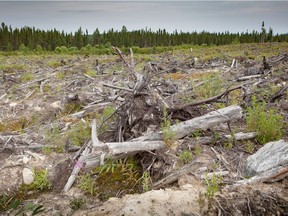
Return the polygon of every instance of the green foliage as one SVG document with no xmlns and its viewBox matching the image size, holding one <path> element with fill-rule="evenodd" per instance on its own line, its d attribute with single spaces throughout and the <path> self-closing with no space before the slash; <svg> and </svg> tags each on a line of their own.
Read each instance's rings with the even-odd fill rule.
<svg viewBox="0 0 288 216">
<path fill-rule="evenodd" d="M 44 209 L 43 205 L 36 205 L 32 203 L 28 203 L 18 211 L 17 212 L 15 215 L 19 215 L 26 216 L 30 215 L 33 216 L 41 213 L 45 211 L 45 207 Z M 28 214 L 25 213 L 30 213 Z"/>
<path fill-rule="evenodd" d="M 5 193 L 1 195 L 0 196 L 0 213 L 2 213 L 6 212 L 5 216 L 6 215 L 20 215 L 25 216 L 32 215 L 30 216 L 36 215 L 44 211 L 43 205 L 34 204 L 29 202 L 30 203 L 23 204 L 21 200 L 16 197 L 15 195 L 11 196 L 6 193 Z"/>
<path fill-rule="evenodd" d="M 77 47 L 71 46 L 73 47 L 71 47 L 67 50 L 69 50 L 69 53 L 74 54 L 78 53 L 78 51 L 79 51 Z"/>
<path fill-rule="evenodd" d="M 214 173 L 210 179 L 206 174 L 205 180 L 205 184 L 206 182 L 207 188 L 205 194 L 205 196 L 209 198 L 213 198 L 216 192 L 217 193 L 220 189 L 220 185 L 222 181 L 222 176 L 218 176 L 215 174 Z"/>
<path fill-rule="evenodd" d="M 56 74 L 56 78 L 60 80 L 63 80 L 64 78 L 64 73 L 63 72 L 59 72 Z"/>
<path fill-rule="evenodd" d="M 228 140 L 228 142 L 227 140 L 224 144 L 224 148 L 228 149 L 226 150 L 231 150 L 233 147 L 233 142 Z"/>
<path fill-rule="evenodd" d="M 200 138 L 201 134 L 201 129 L 197 129 L 196 131 L 192 133 L 192 137 L 197 139 L 198 140 Z"/>
<path fill-rule="evenodd" d="M 140 169 L 137 164 L 137 162 L 132 159 L 126 159 L 122 160 L 118 160 L 113 163 L 110 159 L 103 165 L 93 170 L 93 174 L 88 174 L 82 175 L 78 177 L 78 185 L 80 189 L 89 194 L 98 197 L 102 200 L 106 200 L 112 196 L 118 196 L 118 194 L 128 194 L 138 192 L 140 192 L 141 185 L 141 181 L 143 178 L 139 175 Z"/>
<path fill-rule="evenodd" d="M 194 154 L 196 155 L 200 155 L 202 151 L 201 146 L 198 144 L 197 144 L 194 149 Z"/>
<path fill-rule="evenodd" d="M 112 106 L 106 106 L 103 110 L 101 115 L 100 113 L 96 115 L 97 121 L 99 126 L 98 131 L 99 134 L 101 134 L 109 130 L 110 126 L 110 124 L 114 122 L 115 118 L 115 114 L 114 116 L 116 109 Z"/>
<path fill-rule="evenodd" d="M 167 111 L 165 108 L 163 111 L 163 117 L 161 125 L 161 129 L 165 145 L 168 147 L 170 147 L 174 144 L 175 140 L 175 131 L 174 133 L 172 129 L 171 131 L 171 122 L 168 117 Z"/>
<path fill-rule="evenodd" d="M 189 150 L 184 150 L 184 151 L 180 153 L 179 157 L 181 161 L 185 164 L 187 164 L 192 161 L 192 157 L 193 159 L 192 154 Z"/>
<path fill-rule="evenodd" d="M 93 70 L 90 70 L 86 71 L 86 73 L 88 76 L 95 77 L 97 76 L 97 72 Z"/>
<path fill-rule="evenodd" d="M 263 38 L 263 32 L 254 31 L 250 32 L 232 33 L 227 31 L 220 33 L 215 32 L 211 33 L 206 31 L 198 32 L 177 32 L 169 33 L 164 29 L 160 29 L 152 32 L 149 28 L 137 30 L 118 31 L 113 29 L 100 33 L 98 29 L 90 37 L 87 31 L 83 31 L 81 27 L 73 33 L 67 34 L 62 31 L 54 29 L 44 31 L 33 27 L 13 28 L 2 23 L 0 27 L 0 36 L 2 43 L 0 43 L 0 50 L 9 53 L 14 52 L 11 50 L 20 50 L 21 54 L 31 50 L 30 52 L 39 52 L 39 45 L 46 51 L 54 51 L 58 53 L 68 53 L 87 54 L 112 54 L 111 46 L 115 46 L 127 49 L 132 46 L 135 53 L 151 54 L 181 49 L 190 49 L 192 45 L 199 45 L 202 49 L 207 47 L 217 45 L 245 43 L 259 43 L 259 38 Z M 288 36 L 284 34 L 273 35 L 273 30 L 269 28 L 269 33 L 264 32 L 267 37 L 266 41 L 283 42 L 288 41 Z"/>
<path fill-rule="evenodd" d="M 52 148 L 49 146 L 43 146 L 42 149 L 42 153 L 48 155 L 50 155 L 52 152 Z"/>
<path fill-rule="evenodd" d="M 151 178 L 149 172 L 145 171 L 146 172 L 143 172 L 141 179 L 142 186 L 143 192 L 146 192 L 150 190 L 151 184 Z"/>
<path fill-rule="evenodd" d="M 224 148 L 229 149 L 227 150 L 231 150 L 233 147 L 233 145 L 235 141 L 235 137 L 234 133 L 231 133 L 231 137 L 229 137 L 227 141 L 224 142 Z"/>
<path fill-rule="evenodd" d="M 252 154 L 254 150 L 254 146 L 253 142 L 249 141 L 248 140 L 245 144 L 245 148 L 248 153 Z"/>
<path fill-rule="evenodd" d="M 223 80 L 219 75 L 212 73 L 208 73 L 204 78 L 203 76 L 204 82 L 204 84 L 200 86 L 198 86 L 195 90 L 195 94 L 201 99 L 206 99 L 214 96 L 220 93 L 223 89 L 224 85 Z"/>
<path fill-rule="evenodd" d="M 19 201 L 15 196 L 10 196 L 6 193 L 4 193 L 0 195 L 0 213 L 3 212 L 14 209 L 18 209 L 17 208 L 21 203 L 20 199 Z"/>
<path fill-rule="evenodd" d="M 19 51 L 25 53 L 29 52 L 29 48 L 27 47 L 22 43 L 19 47 Z"/>
<path fill-rule="evenodd" d="M 268 142 L 280 139 L 283 135 L 283 117 L 275 112 L 274 110 L 267 110 L 266 108 L 266 104 L 263 102 L 258 102 L 256 101 L 256 97 L 252 97 L 252 104 L 253 105 L 248 108 L 248 115 L 246 118 L 247 125 L 249 130 L 257 132 L 257 141 L 262 144 L 264 144 Z"/>
<path fill-rule="evenodd" d="M 74 198 L 72 199 L 71 199 L 69 203 L 69 207 L 74 210 L 77 210 L 83 208 L 85 204 L 86 203 L 84 199 L 80 198 Z"/>
<path fill-rule="evenodd" d="M 95 181 L 91 179 L 91 175 L 88 173 L 84 174 L 86 175 L 82 175 L 78 176 L 78 187 L 83 191 L 86 193 L 90 194 L 91 195 L 96 195 L 96 183 Z"/>
<path fill-rule="evenodd" d="M 51 189 L 51 184 L 48 179 L 48 173 L 46 169 L 41 169 L 43 170 L 35 170 L 34 173 L 34 180 L 31 185 L 28 185 L 30 189 L 37 190 L 38 190 L 42 191 Z"/>
<path fill-rule="evenodd" d="M 48 66 L 54 69 L 56 69 L 56 68 L 61 66 L 61 62 L 59 61 L 55 61 L 54 59 L 53 61 L 49 61 L 47 64 Z"/>
<path fill-rule="evenodd" d="M 25 72 L 21 77 L 21 82 L 26 82 L 34 79 L 34 77 L 33 73 L 29 72 Z"/>
<path fill-rule="evenodd" d="M 54 144 L 55 143 L 59 143 L 59 140 L 61 140 L 61 136 L 59 127 L 56 125 L 52 125 L 52 128 L 47 130 L 46 130 L 45 134 L 45 138 L 46 142 Z"/>
<path fill-rule="evenodd" d="M 28 118 L 22 117 L 19 119 L 18 119 L 7 121 L 3 121 L 3 123 L 0 123 L 0 132 L 9 132 L 14 131 L 23 132 L 23 128 L 24 129 L 33 123 L 33 119 L 31 120 L 26 119 Z"/>
<path fill-rule="evenodd" d="M 8 64 L 0 64 L 0 70 L 6 71 L 5 72 L 5 74 L 14 73 L 21 71 L 25 72 L 26 68 L 27 70 L 27 65 L 21 64 L 12 64 L 14 65 Z"/>
<path fill-rule="evenodd" d="M 69 131 L 68 136 L 71 144 L 75 146 L 80 146 L 88 140 L 90 139 L 91 135 L 91 130 L 88 124 L 86 123 L 80 122 L 80 123 L 73 127 L 71 131 Z"/>
<path fill-rule="evenodd" d="M 42 54 L 43 52 L 43 47 L 42 49 L 41 45 L 37 44 L 39 45 L 37 45 L 35 51 L 36 49 L 37 54 Z"/>
<path fill-rule="evenodd" d="M 64 110 L 60 113 L 64 116 L 65 115 L 67 115 L 81 111 L 82 108 L 84 104 L 82 103 L 75 102 L 77 103 L 71 102 L 66 103 L 64 106 Z"/>
<path fill-rule="evenodd" d="M 65 46 L 59 46 L 61 47 L 57 46 L 55 49 L 55 52 L 59 54 L 67 54 L 69 51 L 67 47 Z"/>
</svg>

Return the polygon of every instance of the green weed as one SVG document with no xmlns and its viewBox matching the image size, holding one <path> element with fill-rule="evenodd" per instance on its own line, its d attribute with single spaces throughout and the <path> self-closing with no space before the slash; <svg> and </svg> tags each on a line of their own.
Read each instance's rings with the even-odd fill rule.
<svg viewBox="0 0 288 216">
<path fill-rule="evenodd" d="M 24 117 L 22 117 L 19 119 L 7 121 L 3 121 L 3 123 L 0 123 L 0 132 L 9 132 L 16 131 L 23 132 L 23 129 L 27 127 L 28 120 Z"/>
<path fill-rule="evenodd" d="M 143 178 L 139 175 L 140 171 L 136 161 L 132 159 L 125 159 L 113 162 L 109 160 L 103 165 L 93 170 L 93 174 L 87 174 L 83 175 L 78 178 L 78 185 L 84 192 L 94 196 L 96 195 L 98 197 L 102 200 L 106 200 L 112 196 L 119 196 L 123 194 L 128 194 L 137 192 L 141 191 L 141 183 Z"/>
<path fill-rule="evenodd" d="M 87 70 L 86 73 L 88 76 L 95 77 L 97 76 L 97 72 L 92 70 Z"/>
<path fill-rule="evenodd" d="M 35 170 L 34 173 L 34 180 L 31 185 L 28 185 L 30 189 L 38 190 L 42 191 L 51 189 L 51 184 L 48 179 L 48 173 L 46 169 L 41 169 L 43 170 Z"/>
<path fill-rule="evenodd" d="M 59 61 L 51 61 L 47 63 L 47 67 L 48 66 L 52 68 L 55 69 L 61 66 L 61 62 Z"/>
<path fill-rule="evenodd" d="M 192 161 L 192 157 L 193 159 L 192 154 L 189 150 L 184 150 L 184 151 L 180 153 L 179 157 L 181 161 L 185 164 L 187 164 Z"/>
<path fill-rule="evenodd" d="M 91 129 L 87 123 L 80 122 L 80 123 L 73 127 L 71 131 L 69 131 L 68 136 L 71 144 L 75 146 L 80 146 L 88 140 L 91 136 Z"/>
<path fill-rule="evenodd" d="M 21 77 L 21 82 L 26 82 L 34 79 L 34 77 L 33 73 L 29 72 L 25 72 Z"/>
<path fill-rule="evenodd" d="M 254 143 L 250 141 L 249 141 L 245 143 L 245 148 L 248 153 L 252 154 L 254 150 Z"/>
<path fill-rule="evenodd" d="M 109 130 L 110 126 L 111 123 L 115 120 L 115 116 L 114 114 L 116 110 L 113 106 L 108 106 L 104 108 L 102 114 L 100 114 L 100 113 L 96 115 L 97 121 L 99 125 L 98 132 L 100 134 L 101 134 Z"/>
<path fill-rule="evenodd" d="M 168 117 L 167 111 L 165 108 L 163 111 L 163 117 L 161 125 L 161 129 L 165 145 L 168 147 L 170 147 L 174 144 L 175 140 L 175 131 L 174 133 L 172 129 L 171 131 L 171 122 Z"/>
<path fill-rule="evenodd" d="M 77 210 L 82 208 L 85 204 L 86 203 L 84 199 L 80 198 L 74 198 L 72 199 L 71 199 L 69 203 L 69 207 L 73 210 Z"/>
<path fill-rule="evenodd" d="M 196 155 L 200 155 L 202 151 L 201 146 L 198 144 L 197 144 L 194 149 L 194 154 Z"/>
<path fill-rule="evenodd" d="M 205 180 L 205 184 L 206 182 L 207 188 L 205 194 L 205 196 L 209 198 L 213 198 L 216 192 L 217 193 L 220 189 L 220 185 L 222 181 L 222 176 L 218 176 L 215 174 L 214 173 L 210 179 L 206 174 Z"/>
<path fill-rule="evenodd" d="M 151 184 L 151 178 L 149 172 L 145 171 L 146 172 L 143 172 L 141 179 L 142 186 L 143 192 L 146 192 L 150 190 Z"/>
<path fill-rule="evenodd" d="M 67 139 L 67 138 L 66 134 L 61 133 L 59 127 L 55 124 L 51 126 L 53 127 L 48 129 L 44 132 L 45 136 L 45 141 L 47 144 L 56 145 L 57 147 L 57 148 L 53 150 L 57 153 L 62 153 L 64 150 L 64 146 Z M 47 149 L 48 155 L 49 153 L 49 149 Z"/>
<path fill-rule="evenodd" d="M 220 76 L 215 74 L 216 73 L 207 73 L 207 74 L 204 78 L 203 76 L 204 82 L 204 84 L 195 88 L 195 94 L 201 99 L 206 99 L 214 96 L 218 94 L 223 90 L 224 86 L 223 80 Z"/>
<path fill-rule="evenodd" d="M 42 149 L 42 153 L 48 155 L 50 155 L 52 152 L 52 148 L 48 146 L 43 146 Z"/>
<path fill-rule="evenodd" d="M 82 109 L 84 104 L 83 103 L 79 103 L 69 102 L 70 103 L 66 103 L 64 106 L 64 110 L 61 113 L 63 116 L 71 114 L 78 112 Z"/>
<path fill-rule="evenodd" d="M 64 73 L 63 72 L 59 72 L 56 74 L 56 78 L 59 80 L 63 80 L 64 78 Z"/>
<path fill-rule="evenodd" d="M 96 183 L 95 181 L 91 179 L 91 175 L 88 173 L 84 174 L 86 175 L 82 175 L 78 177 L 78 187 L 83 191 L 88 194 L 92 195 L 92 196 L 97 194 L 96 191 Z"/>
<path fill-rule="evenodd" d="M 264 144 L 268 142 L 280 139 L 283 135 L 283 117 L 275 112 L 275 110 L 268 110 L 267 112 L 266 105 L 264 102 L 258 102 L 256 101 L 256 97 L 252 97 L 252 106 L 248 108 L 248 116 L 246 117 L 246 121 L 248 128 L 248 130 L 257 132 L 257 138 L 256 138 L 259 143 Z"/>
<path fill-rule="evenodd" d="M 23 204 L 23 201 L 22 201 L 15 196 L 16 195 L 11 196 L 6 193 L 5 193 L 1 195 L 0 196 L 0 213 L 7 213 L 4 215 L 20 215 L 25 216 L 32 215 L 30 216 L 36 215 L 44 211 L 43 205 L 35 204 L 28 202 L 30 203 L 27 203 Z"/>
</svg>

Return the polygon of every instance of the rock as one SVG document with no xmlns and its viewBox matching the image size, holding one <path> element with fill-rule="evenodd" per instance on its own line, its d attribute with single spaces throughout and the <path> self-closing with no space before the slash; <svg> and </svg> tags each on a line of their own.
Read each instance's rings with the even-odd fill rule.
<svg viewBox="0 0 288 216">
<path fill-rule="evenodd" d="M 17 106 L 17 103 L 13 102 L 9 104 L 10 107 L 14 107 Z"/>
<path fill-rule="evenodd" d="M 251 176 L 259 175 L 260 174 L 276 168 L 279 167 L 288 167 L 288 143 L 283 140 L 278 140 L 280 141 L 271 142 L 267 143 L 254 154 L 248 157 L 246 162 L 245 169 L 245 174 Z"/>
<path fill-rule="evenodd" d="M 28 185 L 32 183 L 34 180 L 34 175 L 33 171 L 27 168 L 24 168 L 22 172 L 23 176 L 23 180 L 24 184 Z"/>
<path fill-rule="evenodd" d="M 25 156 L 23 158 L 23 163 L 26 164 L 30 161 L 30 158 L 29 158 Z"/>
</svg>

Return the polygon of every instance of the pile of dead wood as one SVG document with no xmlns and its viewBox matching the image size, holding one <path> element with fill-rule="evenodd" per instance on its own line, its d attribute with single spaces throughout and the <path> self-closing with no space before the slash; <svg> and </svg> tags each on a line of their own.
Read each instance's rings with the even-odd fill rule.
<svg viewBox="0 0 288 216">
<path fill-rule="evenodd" d="M 93 120 L 92 127 L 92 135 L 91 140 L 81 147 L 73 159 L 77 162 L 68 181 L 63 190 L 65 192 L 69 190 L 74 182 L 80 170 L 92 168 L 103 164 L 106 158 L 120 158 L 135 154 L 142 151 L 149 151 L 168 148 L 163 141 L 163 135 L 161 130 L 151 132 L 141 136 L 127 140 L 123 138 L 125 130 L 123 123 L 130 122 L 130 125 L 141 124 L 144 118 L 149 118 L 148 114 L 153 117 L 153 113 L 146 112 L 143 115 L 133 119 L 131 113 L 135 113 L 135 109 L 134 105 L 136 100 L 140 98 L 144 100 L 146 105 L 148 104 L 154 108 L 161 112 L 166 108 L 170 114 L 174 112 L 186 110 L 185 108 L 212 102 L 223 98 L 233 91 L 241 88 L 245 99 L 246 95 L 246 85 L 251 84 L 251 82 L 232 87 L 228 87 L 226 90 L 215 96 L 207 99 L 190 103 L 183 106 L 171 105 L 159 92 L 151 80 L 160 73 L 151 63 L 147 63 L 145 73 L 140 73 L 135 70 L 135 64 L 132 49 L 130 51 L 130 63 L 118 48 L 113 48 L 117 53 L 123 62 L 127 70 L 133 81 L 133 85 L 126 87 L 107 84 L 104 84 L 105 87 L 126 92 L 122 95 L 116 95 L 115 99 L 124 102 L 117 109 L 120 119 L 117 130 L 118 138 L 118 142 L 109 142 L 104 143 L 99 140 L 96 132 L 97 130 L 96 119 Z M 183 138 L 200 129 L 208 129 L 227 122 L 230 129 L 230 123 L 242 118 L 242 107 L 235 105 L 221 109 L 172 125 L 170 129 L 175 135 L 175 141 Z M 241 133 L 233 135 L 233 139 L 239 140 L 255 138 L 256 133 Z M 175 180 L 175 174 L 171 174 L 173 175 L 153 184 L 154 188 L 158 188 L 166 184 Z M 212 137 L 201 137 L 196 141 L 202 144 L 211 142 Z M 182 168 L 180 172 L 189 172 L 196 168 L 190 165 Z M 73 114 L 74 116 L 82 117 L 84 112 Z M 232 135 L 225 135 L 226 139 Z M 252 78 L 247 76 L 244 80 Z M 234 67 L 235 61 L 234 62 L 231 67 Z M 242 79 L 237 80 L 242 81 Z"/>
</svg>

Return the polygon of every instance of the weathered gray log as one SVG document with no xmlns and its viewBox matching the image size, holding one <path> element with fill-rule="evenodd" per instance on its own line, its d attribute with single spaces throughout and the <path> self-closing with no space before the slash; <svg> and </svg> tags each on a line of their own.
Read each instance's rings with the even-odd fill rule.
<svg viewBox="0 0 288 216">
<path fill-rule="evenodd" d="M 125 153 L 143 151 L 149 151 L 157 149 L 160 149 L 165 147 L 165 145 L 163 141 L 145 141 L 139 142 L 135 141 L 131 141 L 132 142 L 109 143 L 105 143 L 108 147 L 109 151 L 108 155 L 113 155 Z"/>
<path fill-rule="evenodd" d="M 97 159 L 97 164 L 103 164 L 104 162 L 104 158 L 106 154 L 107 149 L 105 149 L 106 145 L 104 143 L 100 142 L 97 136 L 97 130 L 96 119 L 93 119 L 91 128 L 91 139 L 87 144 L 81 155 L 77 161 L 67 182 L 65 186 L 64 187 L 63 192 L 67 192 L 70 189 L 74 182 L 80 170 L 86 167 L 86 163 L 88 163 L 88 159 L 92 156 L 94 160 L 95 156 L 93 155 L 97 155 L 99 158 L 99 162 Z M 94 164 L 94 161 L 92 161 L 92 164 Z M 91 164 L 91 159 L 90 162 Z"/>
<path fill-rule="evenodd" d="M 174 138 L 177 140 L 182 138 L 200 129 L 207 129 L 216 126 L 216 125 L 238 119 L 242 117 L 242 109 L 240 106 L 234 105 L 225 108 L 210 112 L 202 116 L 176 124 L 170 127 L 170 129 L 174 132 L 175 136 Z M 136 141 L 163 140 L 162 134 L 161 130 L 157 132 L 150 133 L 148 134 L 140 137 L 132 140 L 132 141 Z"/>
<path fill-rule="evenodd" d="M 239 81 L 243 81 L 251 79 L 256 78 L 262 77 L 264 75 L 258 74 L 254 75 L 240 77 L 236 80 Z"/>
<path fill-rule="evenodd" d="M 288 167 L 288 143 L 283 140 L 278 140 L 280 141 L 271 142 L 267 143 L 254 154 L 248 157 L 246 163 L 245 170 L 245 174 L 251 176 L 258 175 L 278 167 Z"/>
<path fill-rule="evenodd" d="M 72 172 L 65 186 L 64 187 L 63 192 L 67 192 L 70 189 L 74 182 L 77 177 L 80 170 L 85 167 L 84 158 L 87 154 L 88 155 L 92 147 L 92 141 L 89 141 L 86 147 L 82 153 L 80 157 L 77 161 L 77 162 L 74 167 Z"/>
<path fill-rule="evenodd" d="M 201 144 L 201 145 L 210 143 L 214 143 L 216 141 L 222 140 L 223 138 L 226 139 L 232 139 L 232 136 L 230 135 L 224 135 L 218 138 L 218 139 L 212 136 L 210 136 L 194 138 L 189 139 L 189 145 L 191 142 L 192 146 L 194 144 Z M 256 138 L 257 133 L 256 132 L 252 132 L 248 133 L 239 132 L 239 133 L 234 134 L 233 139 L 237 140 L 235 141 L 243 140 L 252 139 Z"/>
</svg>

